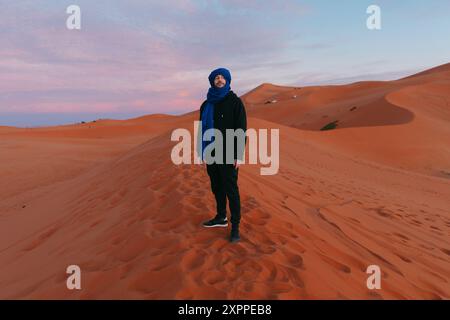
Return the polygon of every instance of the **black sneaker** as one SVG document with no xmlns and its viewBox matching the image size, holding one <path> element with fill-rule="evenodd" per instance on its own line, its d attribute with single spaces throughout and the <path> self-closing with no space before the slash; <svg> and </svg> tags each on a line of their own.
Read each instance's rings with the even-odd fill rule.
<svg viewBox="0 0 450 320">
<path fill-rule="evenodd" d="M 232 226 L 230 237 L 230 242 L 232 242 L 232 243 L 240 241 L 239 228 L 238 226 Z"/>
<path fill-rule="evenodd" d="M 227 218 L 221 218 L 216 216 L 216 217 L 210 220 L 204 222 L 203 225 L 205 227 L 227 227 L 228 225 Z"/>
</svg>

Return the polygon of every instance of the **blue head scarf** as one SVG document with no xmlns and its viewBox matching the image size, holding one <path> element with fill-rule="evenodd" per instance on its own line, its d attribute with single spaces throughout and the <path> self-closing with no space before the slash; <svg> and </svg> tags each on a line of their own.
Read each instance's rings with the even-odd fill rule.
<svg viewBox="0 0 450 320">
<path fill-rule="evenodd" d="M 209 82 L 211 86 L 208 91 L 207 95 L 207 99 L 209 103 L 215 104 L 223 99 L 230 90 L 231 76 L 230 71 L 224 68 L 219 68 L 213 71 L 212 71 L 208 78 Z M 226 84 L 221 88 L 219 88 L 215 87 L 214 82 L 215 77 L 220 74 L 226 79 Z"/>
<path fill-rule="evenodd" d="M 209 129 L 214 128 L 214 105 L 220 101 L 228 94 L 230 90 L 231 76 L 230 71 L 224 68 L 218 68 L 210 73 L 208 78 L 211 86 L 208 91 L 207 96 L 207 102 L 204 108 L 201 119 L 202 119 L 202 148 L 201 155 L 203 160 L 204 158 L 203 153 L 207 145 L 214 141 L 213 137 L 210 142 L 203 139 L 204 132 Z M 226 79 L 226 84 L 221 88 L 215 87 L 214 82 L 215 77 L 220 74 Z"/>
</svg>

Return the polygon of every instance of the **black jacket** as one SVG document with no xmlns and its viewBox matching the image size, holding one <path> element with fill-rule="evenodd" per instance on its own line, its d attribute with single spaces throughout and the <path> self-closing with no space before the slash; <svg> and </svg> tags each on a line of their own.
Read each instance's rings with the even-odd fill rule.
<svg viewBox="0 0 450 320">
<path fill-rule="evenodd" d="M 228 94 L 219 102 L 214 106 L 214 128 L 221 131 L 223 138 L 223 164 L 226 160 L 226 129 L 242 129 L 245 133 L 247 129 L 247 120 L 245 107 L 240 97 L 238 97 L 231 89 Z M 244 146 L 238 150 L 237 138 L 235 136 L 234 141 L 234 150 L 233 159 L 243 160 L 243 156 L 247 139 L 245 136 Z M 205 99 L 200 108 L 200 122 L 202 113 L 207 101 Z"/>
</svg>

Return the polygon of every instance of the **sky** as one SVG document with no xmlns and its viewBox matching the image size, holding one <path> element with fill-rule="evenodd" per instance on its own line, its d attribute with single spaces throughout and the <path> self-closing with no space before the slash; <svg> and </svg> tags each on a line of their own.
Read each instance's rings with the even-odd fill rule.
<svg viewBox="0 0 450 320">
<path fill-rule="evenodd" d="M 446 0 L 354 0 L 336 1 L 314 0 L 307 1 L 209 0 L 67 0 L 0 0 L 0 124 L 25 127 L 72 123 L 103 118 L 124 119 L 151 113 L 180 114 L 198 109 L 209 87 L 208 74 L 220 66 L 230 70 L 232 75 L 231 89 L 241 95 L 263 83 L 292 86 L 348 83 L 365 80 L 388 80 L 397 79 L 450 61 L 450 1 Z M 366 11 L 369 5 L 378 5 L 381 10 L 381 30 L 369 30 L 365 24 L 369 15 Z M 77 5 L 81 10 L 81 30 L 67 29 L 66 22 L 70 15 L 65 12 L 70 5 Z"/>
</svg>

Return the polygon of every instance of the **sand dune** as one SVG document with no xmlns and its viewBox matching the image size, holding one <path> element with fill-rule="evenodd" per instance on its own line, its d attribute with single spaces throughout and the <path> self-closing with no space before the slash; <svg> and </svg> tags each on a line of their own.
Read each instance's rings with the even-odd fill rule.
<svg viewBox="0 0 450 320">
<path fill-rule="evenodd" d="M 401 168 L 438 176 L 448 177 L 450 152 L 449 147 L 450 127 L 448 123 L 450 112 L 450 63 L 422 73 L 396 81 L 376 82 L 360 82 L 344 86 L 334 86 L 295 88 L 277 91 L 277 86 L 270 87 L 270 96 L 262 88 L 254 90 L 244 97 L 246 104 L 252 104 L 254 111 L 251 116 L 305 130 L 317 131 L 330 123 L 336 123 L 336 130 L 323 131 L 310 137 L 319 144 L 326 144 L 331 148 L 344 150 L 355 157 L 361 156 L 368 160 L 375 161 Z M 277 103 L 265 104 L 269 100 L 277 100 Z"/>
<path fill-rule="evenodd" d="M 0 298 L 32 298 L 95 299 L 99 298 L 152 299 L 450 299 L 450 293 L 450 166 L 449 131 L 450 71 L 447 64 L 428 72 L 391 82 L 364 82 L 341 86 L 295 88 L 263 84 L 244 96 L 249 118 L 249 128 L 280 128 L 280 170 L 276 176 L 261 176 L 258 165 L 243 165 L 239 176 L 242 204 L 242 242 L 231 245 L 227 239 L 229 229 L 214 230 L 202 228 L 199 224 L 214 213 L 214 204 L 207 174 L 201 165 L 172 165 L 170 133 L 174 128 L 183 127 L 192 130 L 192 121 L 197 119 L 197 112 L 176 116 L 149 116 L 122 121 L 104 120 L 94 123 L 32 129 L 0 128 L 0 158 Z M 82 290 L 69 291 L 66 287 L 66 266 L 78 264 L 82 271 Z M 368 290 L 366 268 L 371 264 L 380 265 L 383 277 L 381 290 Z M 323 125 L 338 119 L 337 129 L 320 131 Z"/>
</svg>

